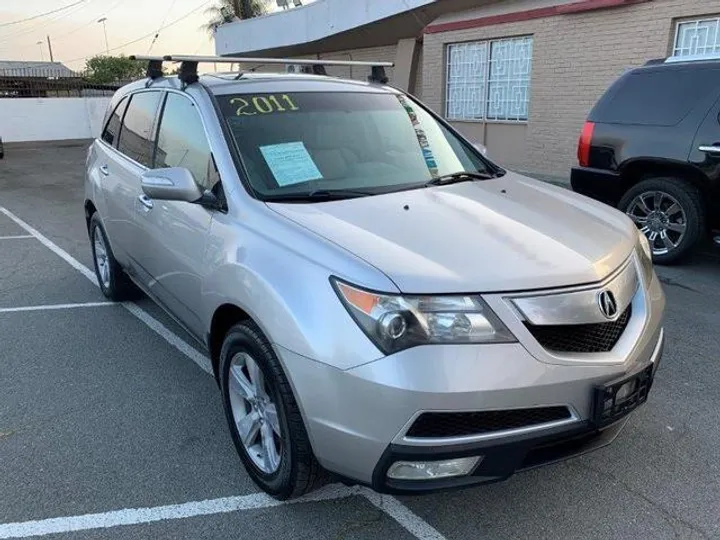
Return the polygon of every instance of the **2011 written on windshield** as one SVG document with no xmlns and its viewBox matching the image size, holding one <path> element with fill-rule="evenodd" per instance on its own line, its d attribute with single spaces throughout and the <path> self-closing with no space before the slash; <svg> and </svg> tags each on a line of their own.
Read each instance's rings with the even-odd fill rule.
<svg viewBox="0 0 720 540">
<path fill-rule="evenodd" d="M 259 114 L 267 114 L 299 111 L 300 109 L 289 95 L 283 94 L 278 96 L 274 95 L 261 96 L 235 97 L 229 100 L 230 104 L 236 106 L 236 116 L 253 116 Z"/>
</svg>

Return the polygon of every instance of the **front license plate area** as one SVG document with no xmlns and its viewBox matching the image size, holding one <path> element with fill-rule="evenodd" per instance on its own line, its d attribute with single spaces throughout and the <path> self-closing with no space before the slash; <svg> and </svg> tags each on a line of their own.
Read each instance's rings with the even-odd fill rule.
<svg viewBox="0 0 720 540">
<path fill-rule="evenodd" d="M 610 382 L 595 388 L 593 400 L 593 423 L 599 428 L 605 427 L 622 418 L 641 405 L 646 401 L 652 384 L 654 364 L 651 364 L 640 372 Z"/>
</svg>

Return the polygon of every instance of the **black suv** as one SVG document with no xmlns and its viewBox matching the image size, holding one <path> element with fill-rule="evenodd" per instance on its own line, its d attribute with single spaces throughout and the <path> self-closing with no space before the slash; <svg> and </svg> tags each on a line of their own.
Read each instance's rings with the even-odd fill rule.
<svg viewBox="0 0 720 540">
<path fill-rule="evenodd" d="M 573 168 L 571 178 L 572 187 L 576 191 L 619 208 L 632 218 L 649 240 L 655 262 L 672 263 L 687 255 L 699 242 L 720 227 L 720 60 L 684 62 L 669 59 L 649 61 L 645 66 L 628 71 L 609 88 L 592 110 L 582 130 L 578 147 L 579 167 Z"/>
</svg>

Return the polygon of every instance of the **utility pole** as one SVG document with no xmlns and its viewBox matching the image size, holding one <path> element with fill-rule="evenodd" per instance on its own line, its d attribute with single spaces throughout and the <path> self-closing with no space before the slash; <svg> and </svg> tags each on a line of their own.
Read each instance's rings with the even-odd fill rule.
<svg viewBox="0 0 720 540">
<path fill-rule="evenodd" d="M 40 46 L 41 58 L 42 61 L 44 61 L 43 43 L 43 41 L 37 41 L 36 44 Z"/>
<path fill-rule="evenodd" d="M 53 62 L 54 62 L 53 52 L 52 50 L 51 43 L 49 35 L 47 35 L 47 42 L 49 51 L 50 61 Z"/>
<path fill-rule="evenodd" d="M 109 56 L 109 48 L 105 22 L 107 21 L 107 17 L 103 17 L 97 20 L 98 23 L 102 23 L 104 34 L 106 49 L 106 55 Z"/>
</svg>

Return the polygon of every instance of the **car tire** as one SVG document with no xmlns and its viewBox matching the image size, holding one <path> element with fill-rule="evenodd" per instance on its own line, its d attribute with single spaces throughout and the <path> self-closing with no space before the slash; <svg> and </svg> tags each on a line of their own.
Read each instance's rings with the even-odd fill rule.
<svg viewBox="0 0 720 540">
<path fill-rule="evenodd" d="M 94 213 L 90 219 L 89 228 L 93 259 L 95 272 L 99 287 L 104 296 L 113 301 L 119 302 L 133 298 L 138 293 L 134 285 L 116 260 L 113 254 L 101 221 L 97 213 Z"/>
<path fill-rule="evenodd" d="M 670 177 L 653 177 L 642 181 L 635 185 L 623 195 L 618 207 L 630 217 L 649 239 L 653 253 L 653 262 L 660 264 L 673 264 L 679 262 L 691 253 L 701 239 L 705 229 L 706 216 L 700 193 L 697 187 L 682 178 Z M 654 207 L 659 203 L 659 208 Z"/>
<path fill-rule="evenodd" d="M 256 324 L 249 320 L 233 326 L 226 335 L 220 354 L 219 374 L 223 405 L 233 441 L 245 467 L 254 482 L 267 493 L 280 500 L 295 498 L 320 486 L 325 480 L 326 474 L 315 458 L 300 411 L 289 383 L 281 365 L 268 340 Z M 247 398 L 253 394 L 245 388 L 249 382 L 255 389 L 255 404 L 251 403 Z M 255 430 L 247 428 L 259 417 L 260 426 Z M 251 370 L 260 375 L 259 385 L 255 385 L 257 376 L 250 376 Z M 277 431 L 273 430 L 272 409 L 275 413 Z M 274 455 L 279 461 L 275 462 L 267 455 Z M 245 436 L 244 443 L 240 425 Z"/>
</svg>

